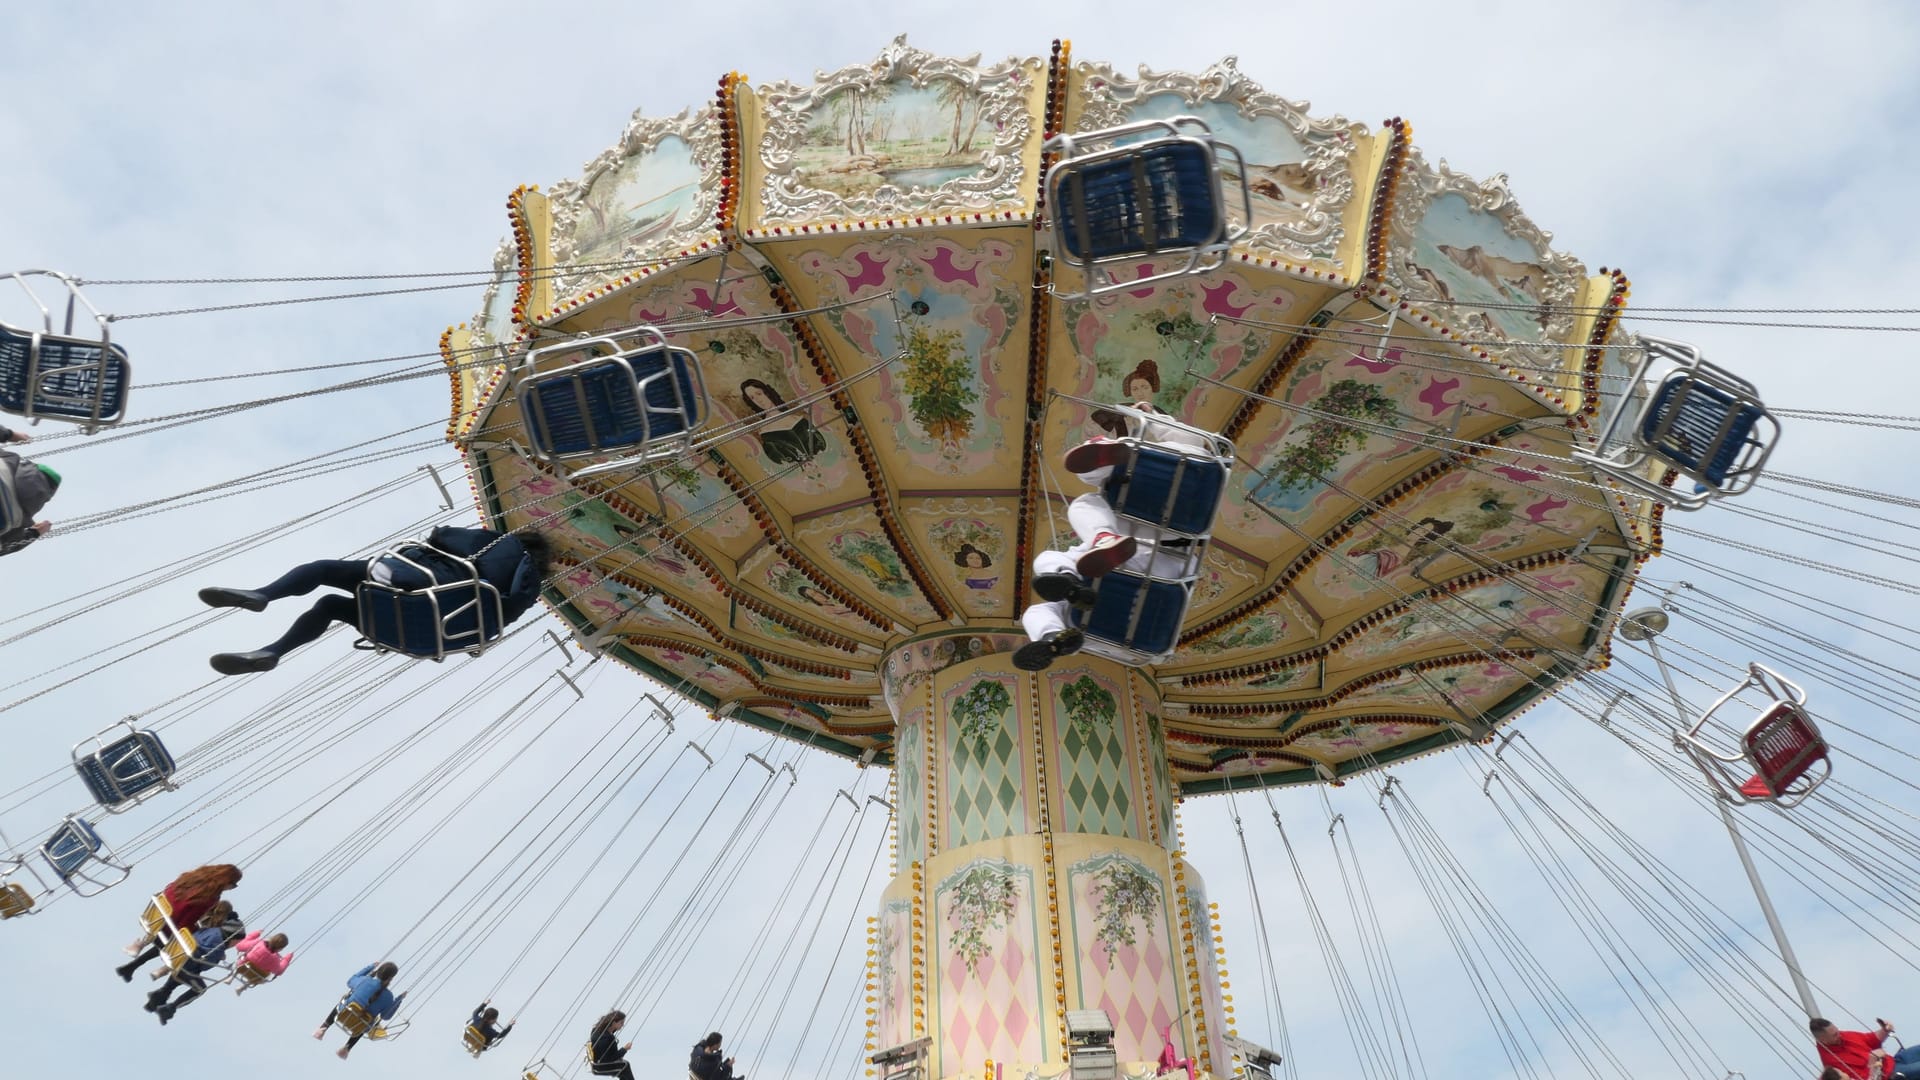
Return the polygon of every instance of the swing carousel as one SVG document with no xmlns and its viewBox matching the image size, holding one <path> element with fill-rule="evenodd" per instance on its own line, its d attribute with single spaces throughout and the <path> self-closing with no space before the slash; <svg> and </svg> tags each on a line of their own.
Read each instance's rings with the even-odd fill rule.
<svg viewBox="0 0 1920 1080">
<path fill-rule="evenodd" d="M 1267 91 L 1228 59 L 1200 73 L 1115 70 L 1056 43 L 1046 56 L 989 61 L 932 56 L 898 39 L 875 58 L 799 85 L 723 77 L 713 100 L 666 118 L 639 117 L 573 181 L 515 190 L 484 310 L 441 340 L 452 383 L 451 439 L 464 451 L 483 516 L 497 529 L 547 531 L 564 568 L 546 592 L 583 647 L 692 696 L 719 718 L 892 770 L 896 871 L 870 923 L 868 1050 L 888 1072 L 912 1067 L 927 1076 L 1055 1074 L 1104 1047 L 1121 1073 L 1150 1075 L 1165 1032 L 1213 1076 L 1271 1063 L 1238 1041 L 1200 873 L 1185 860 L 1174 808 L 1187 795 L 1325 783 L 1492 736 L 1572 677 L 1608 664 L 1610 633 L 1642 562 L 1660 548 L 1661 505 L 1734 491 L 1763 458 L 1764 408 L 1691 362 L 1676 388 L 1650 390 L 1618 322 L 1629 280 L 1555 249 L 1505 186 L 1432 164 L 1398 118 L 1370 128 Z M 1193 554 L 1167 585 L 1181 606 L 1033 673 L 1014 667 L 1034 556 L 1075 543 L 1063 511 L 1086 487 L 1060 465 L 1063 450 L 1105 434 L 1140 450 L 1141 405 L 1220 441 L 1211 493 L 1163 492 L 1197 519 L 1173 531 Z M 1112 1033 L 1090 1039 L 1070 1017 L 1102 1011 Z M 1669 430 L 1706 403 L 1705 432 Z M 1174 528 L 1142 511 L 1139 528 Z"/>
</svg>

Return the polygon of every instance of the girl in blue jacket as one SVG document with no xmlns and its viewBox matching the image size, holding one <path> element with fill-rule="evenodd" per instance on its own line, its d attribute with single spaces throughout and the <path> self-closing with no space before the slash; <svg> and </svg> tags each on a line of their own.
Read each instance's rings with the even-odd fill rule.
<svg viewBox="0 0 1920 1080">
<path fill-rule="evenodd" d="M 314 1033 L 315 1040 L 323 1039 L 341 1011 L 351 1004 L 359 1005 L 373 1019 L 369 1027 L 351 1035 L 345 1046 L 336 1053 L 339 1058 L 346 1059 L 354 1045 L 375 1025 L 391 1019 L 406 996 L 405 992 L 395 995 L 389 988 L 389 984 L 398 974 L 397 964 L 387 961 L 368 965 L 347 980 L 348 993 L 337 1003 Z"/>
</svg>

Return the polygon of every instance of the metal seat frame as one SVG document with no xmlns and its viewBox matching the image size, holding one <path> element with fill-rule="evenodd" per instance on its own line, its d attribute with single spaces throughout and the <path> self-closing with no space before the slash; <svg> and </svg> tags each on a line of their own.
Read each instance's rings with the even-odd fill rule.
<svg viewBox="0 0 1920 1080">
<path fill-rule="evenodd" d="M 1219 499 L 1224 501 L 1236 454 L 1231 440 L 1159 413 L 1150 413 L 1132 406 L 1108 404 L 1060 393 L 1062 399 L 1117 414 L 1126 422 L 1128 434 L 1118 440 L 1130 453 L 1103 490 L 1117 516 L 1131 523 L 1130 533 L 1143 548 L 1152 548 L 1147 571 L 1115 570 L 1094 582 L 1095 611 L 1099 610 L 1099 591 L 1106 581 L 1137 580 L 1141 586 L 1126 610 L 1126 633 L 1119 639 L 1095 632 L 1089 625 L 1090 611 L 1071 608 L 1068 622 L 1085 633 L 1084 651 L 1135 666 L 1163 663 L 1178 651 L 1178 631 L 1165 651 L 1147 651 L 1130 644 L 1136 637 L 1155 583 L 1177 586 L 1182 593 L 1176 628 L 1184 625 L 1194 585 L 1199 576 L 1210 540 L 1210 530 L 1194 532 L 1168 528 L 1161 524 L 1172 507 L 1161 503 L 1158 517 L 1143 516 L 1126 505 L 1130 473 L 1143 451 L 1176 455 L 1185 460 L 1176 465 L 1176 479 L 1169 487 L 1169 502 L 1179 494 L 1178 472 L 1189 461 L 1222 469 Z M 1197 447 L 1164 441 L 1169 433 L 1178 433 L 1201 444 Z M 1218 508 L 1207 516 L 1210 525 Z"/>
<path fill-rule="evenodd" d="M 474 560 L 434 549 L 439 556 L 460 565 L 469 578 L 409 590 L 376 581 L 362 582 L 356 589 L 358 639 L 353 647 L 376 652 L 395 652 L 440 663 L 450 653 L 481 654 L 505 631 L 503 600 L 497 587 L 482 579 Z M 423 597 L 431 606 L 437 633 L 432 643 L 415 643 L 404 640 L 403 602 L 412 597 Z M 402 631 L 402 640 L 396 644 L 377 641 L 371 635 L 375 605 L 390 605 L 395 627 Z M 374 561 L 393 559 L 431 581 L 436 580 L 431 570 L 403 553 L 405 548 L 423 546 L 415 541 L 377 556 Z M 449 633 L 447 623 L 471 612 L 475 622 L 473 630 Z M 471 589 L 471 597 L 461 597 L 449 608 L 443 609 L 443 597 Z M 485 637 L 489 625 L 496 631 L 493 638 Z"/>
<path fill-rule="evenodd" d="M 351 1036 L 364 1033 L 365 1038 L 378 1041 L 395 1039 L 410 1025 L 410 1021 L 401 1021 L 391 1024 L 376 1017 L 360 1003 L 350 1001 L 343 995 L 334 1021 Z"/>
<path fill-rule="evenodd" d="M 479 1059 L 490 1046 L 484 1035 L 476 1025 L 470 1023 L 465 1026 L 463 1034 L 463 1045 L 467 1052 L 475 1059 Z"/>
<path fill-rule="evenodd" d="M 25 856 L 17 856 L 0 863 L 0 920 L 18 918 L 37 913 L 35 892 L 22 882 L 9 880 L 24 871 L 39 891 L 46 891 L 47 885 Z"/>
<path fill-rule="evenodd" d="M 154 796 L 178 788 L 170 779 L 175 770 L 173 758 L 153 732 L 136 728 L 134 716 L 74 745 L 71 754 L 74 764 L 100 807 L 110 813 L 120 813 Z M 116 766 L 136 756 L 145 766 L 129 775 L 121 775 Z M 100 771 L 94 776 L 111 790 L 102 791 L 89 777 L 86 766 L 89 761 L 97 762 Z M 128 735 L 109 743 L 106 737 L 124 727 Z M 105 756 L 116 751 L 111 762 Z"/>
<path fill-rule="evenodd" d="M 1816 724 L 1804 709 L 1806 694 L 1800 686 L 1761 664 L 1752 663 L 1746 680 L 1720 697 L 1689 730 L 1675 735 L 1674 742 L 1698 766 L 1720 796 L 1736 806 L 1752 802 L 1771 802 L 1787 809 L 1799 805 L 1831 776 L 1831 763 Z M 1744 731 L 1739 748 L 1730 752 L 1705 734 L 1716 713 L 1750 687 L 1773 700 Z M 1783 767 L 1770 775 L 1765 753 L 1783 731 L 1798 737 L 1782 747 L 1792 753 Z M 1758 796 L 1745 789 L 1756 779 L 1770 795 Z"/>
<path fill-rule="evenodd" d="M 1077 206 L 1084 257 L 1075 257 L 1062 230 L 1058 209 L 1051 216 L 1049 235 L 1052 259 L 1058 264 L 1076 267 L 1085 277 L 1080 291 L 1065 291 L 1055 285 L 1052 290 L 1063 299 L 1083 299 L 1220 269 L 1233 243 L 1246 234 L 1251 217 L 1251 198 L 1244 159 L 1236 147 L 1216 140 L 1209 126 L 1195 115 L 1145 120 L 1096 131 L 1054 135 L 1042 149 L 1061 155 L 1046 175 L 1044 188 L 1053 207 Z M 1138 204 L 1145 212 L 1146 251 L 1095 257 L 1084 229 L 1086 218 L 1084 196 L 1072 198 L 1074 182 L 1088 167 L 1123 158 L 1143 159 L 1152 149 L 1178 145 L 1196 145 L 1205 152 L 1211 167 L 1215 222 L 1209 236 L 1198 245 L 1154 248 L 1151 197 L 1142 197 Z M 1184 264 L 1128 280 L 1114 277 L 1114 267 L 1137 264 L 1144 260 L 1185 255 Z M 1225 195 L 1220 157 L 1230 153 L 1237 166 L 1240 220 L 1233 221 Z M 1120 141 L 1154 132 L 1159 136 L 1131 143 Z"/>
<path fill-rule="evenodd" d="M 242 994 L 251 989 L 265 985 L 276 980 L 278 976 L 263 971 L 244 961 L 234 965 L 227 980 L 233 984 L 235 995 Z"/>
<path fill-rule="evenodd" d="M 34 424 L 45 418 L 79 424 L 87 435 L 123 420 L 132 367 L 124 348 L 111 343 L 110 318 L 96 309 L 69 275 L 49 270 L 25 270 L 6 274 L 29 298 L 41 314 L 41 330 L 31 330 L 0 323 L 0 329 L 28 339 L 22 389 L 24 409 L 14 410 Z M 60 332 L 54 329 L 54 315 L 25 279 L 36 276 L 52 277 L 67 289 L 68 297 Z M 49 382 L 90 372 L 94 393 L 82 396 L 62 390 L 46 388 Z M 61 363 L 48 368 L 41 365 L 56 350 L 98 350 L 94 359 L 81 363 Z M 98 327 L 98 338 L 74 334 L 77 311 L 82 306 Z M 111 412 L 104 411 L 115 364 L 121 391 L 119 405 Z M 85 415 L 69 415 L 60 411 L 44 411 L 48 405 L 64 406 Z"/>
<path fill-rule="evenodd" d="M 519 367 L 516 391 L 524 423 L 529 432 L 549 427 L 537 391 L 552 383 L 574 382 L 574 395 L 594 446 L 586 450 L 560 452 L 544 449 L 530 436 L 526 442 L 529 456 L 550 466 L 599 457 L 615 451 L 615 457 L 573 471 L 572 476 L 582 478 L 691 454 L 696 430 L 703 425 L 709 410 L 709 401 L 698 358 L 691 350 L 669 344 L 664 334 L 653 326 L 640 326 L 619 336 L 637 338 L 640 344 L 623 346 L 613 335 L 572 338 L 530 351 Z M 644 434 L 638 442 L 603 444 L 593 426 L 585 391 L 578 381 L 582 375 L 611 364 L 622 370 L 634 387 Z M 542 358 L 558 352 L 571 352 L 581 349 L 605 351 L 548 371 L 537 370 Z M 663 410 L 647 403 L 648 388 L 658 380 L 665 380 L 678 407 Z M 639 377 L 633 370 L 634 358 L 663 352 L 668 361 L 665 370 Z M 654 439 L 647 421 L 653 415 L 673 415 L 681 420 L 679 429 Z M 678 379 L 673 360 L 678 359 L 691 382 L 693 400 L 688 400 Z"/>
<path fill-rule="evenodd" d="M 1597 436 L 1593 450 L 1574 448 L 1570 456 L 1597 468 L 1636 493 L 1682 510 L 1698 510 L 1717 498 L 1741 494 L 1753 487 L 1779 436 L 1779 424 L 1766 409 L 1755 385 L 1704 359 L 1693 345 L 1665 339 L 1642 337 L 1646 352 L 1626 383 L 1628 389 Z M 1731 401 L 1712 445 L 1686 450 L 1691 462 L 1663 443 L 1684 438 L 1672 428 L 1688 396 L 1699 392 Z M 1698 489 L 1689 491 L 1680 480 L 1668 488 L 1646 474 L 1649 461 L 1663 462 Z M 1737 433 L 1740 448 L 1718 481 L 1710 477 L 1703 464 L 1715 461 Z M 1664 366 L 1657 382 L 1646 381 L 1656 366 Z M 1734 426 L 1745 416 L 1748 428 L 1742 433 Z M 1664 410 L 1655 424 L 1654 409 Z"/>
<path fill-rule="evenodd" d="M 1117 441 L 1129 451 L 1125 462 L 1115 468 L 1114 474 L 1102 490 L 1117 516 L 1137 525 L 1132 534 L 1143 543 L 1172 539 L 1205 540 L 1211 536 L 1211 524 L 1226 493 L 1236 455 L 1233 443 L 1224 437 L 1164 415 L 1122 405 L 1100 405 L 1094 406 L 1124 418 L 1129 434 Z M 1195 467 L 1220 468 L 1220 490 L 1214 509 L 1207 515 L 1208 527 L 1202 530 L 1182 530 L 1166 524 L 1175 507 L 1186 471 Z M 1177 457 L 1165 499 L 1157 507 L 1158 513 L 1149 517 L 1132 505 L 1134 472 L 1143 454 Z M 1178 433 L 1202 444 L 1198 447 L 1165 441 L 1168 435 Z M 1062 395 L 1090 406 L 1094 403 Z"/>
<path fill-rule="evenodd" d="M 122 862 L 117 854 L 89 823 L 77 815 L 67 815 L 53 835 L 40 845 L 39 850 L 56 877 L 77 895 L 84 897 L 95 896 L 124 881 L 131 874 L 131 866 Z M 61 870 L 60 864 L 71 852 L 76 844 L 86 850 L 86 858 L 67 871 Z M 96 864 L 112 873 L 106 874 L 83 872 Z"/>
</svg>

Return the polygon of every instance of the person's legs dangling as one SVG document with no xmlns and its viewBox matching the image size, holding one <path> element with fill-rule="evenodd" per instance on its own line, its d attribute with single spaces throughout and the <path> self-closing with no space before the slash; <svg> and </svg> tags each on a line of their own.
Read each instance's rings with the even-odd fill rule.
<svg viewBox="0 0 1920 1080">
<path fill-rule="evenodd" d="M 334 621 L 356 626 L 358 619 L 358 602 L 351 596 L 328 595 L 315 602 L 308 611 L 299 616 L 283 636 L 259 650 L 280 657 L 303 645 L 313 642 L 323 635 Z"/>
</svg>

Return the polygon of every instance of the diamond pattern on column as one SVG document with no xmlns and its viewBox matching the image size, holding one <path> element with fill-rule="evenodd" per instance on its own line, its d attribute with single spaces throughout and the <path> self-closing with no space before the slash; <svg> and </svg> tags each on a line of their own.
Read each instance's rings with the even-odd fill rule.
<svg viewBox="0 0 1920 1080">
<path fill-rule="evenodd" d="M 1026 867 L 1009 865 L 1018 887 L 1014 911 L 1004 927 L 985 927 L 986 946 L 970 970 L 954 943 L 960 929 L 953 908 L 954 895 L 945 882 L 936 890 L 938 969 L 933 1006 L 942 1026 L 937 1068 L 948 1075 L 973 1067 L 990 1057 L 997 1061 L 1040 1061 L 1040 1026 L 1035 1020 L 1039 992 L 1036 963 L 1040 947 L 1035 931 L 1033 871 Z M 948 878 L 952 882 L 965 870 L 964 866 Z"/>
<path fill-rule="evenodd" d="M 926 711 L 914 708 L 903 713 L 899 721 L 898 750 L 894 758 L 898 779 L 896 795 L 899 801 L 898 864 L 901 869 L 922 859 L 924 851 L 922 817 L 925 794 L 921 774 L 921 723 Z"/>
<path fill-rule="evenodd" d="M 984 739 L 961 734 L 957 721 L 947 721 L 950 752 L 946 780 L 951 810 L 945 843 L 954 846 L 1003 837 L 1024 831 L 1025 815 L 1024 797 L 1021 788 L 1019 747 L 1011 732 L 1002 725 Z"/>
<path fill-rule="evenodd" d="M 1063 796 L 1064 831 L 1136 838 L 1131 810 L 1130 784 L 1124 773 L 1126 763 L 1123 736 L 1114 723 L 1096 723 L 1089 732 L 1072 723 L 1062 725 L 1060 788 Z"/>
<path fill-rule="evenodd" d="M 1104 1009 L 1115 1025 L 1114 1044 L 1120 1060 L 1154 1060 L 1160 1052 L 1159 1028 L 1172 1022 L 1179 1011 L 1177 985 L 1167 943 L 1170 939 L 1164 874 L 1118 854 L 1098 857 L 1073 864 L 1067 871 L 1072 914 L 1071 935 L 1078 958 L 1079 988 L 1079 1008 Z M 1160 883 L 1158 911 L 1147 919 L 1133 918 L 1134 944 L 1118 944 L 1111 952 L 1099 939 L 1101 887 L 1098 876 L 1105 867 L 1118 861 Z"/>
</svg>

